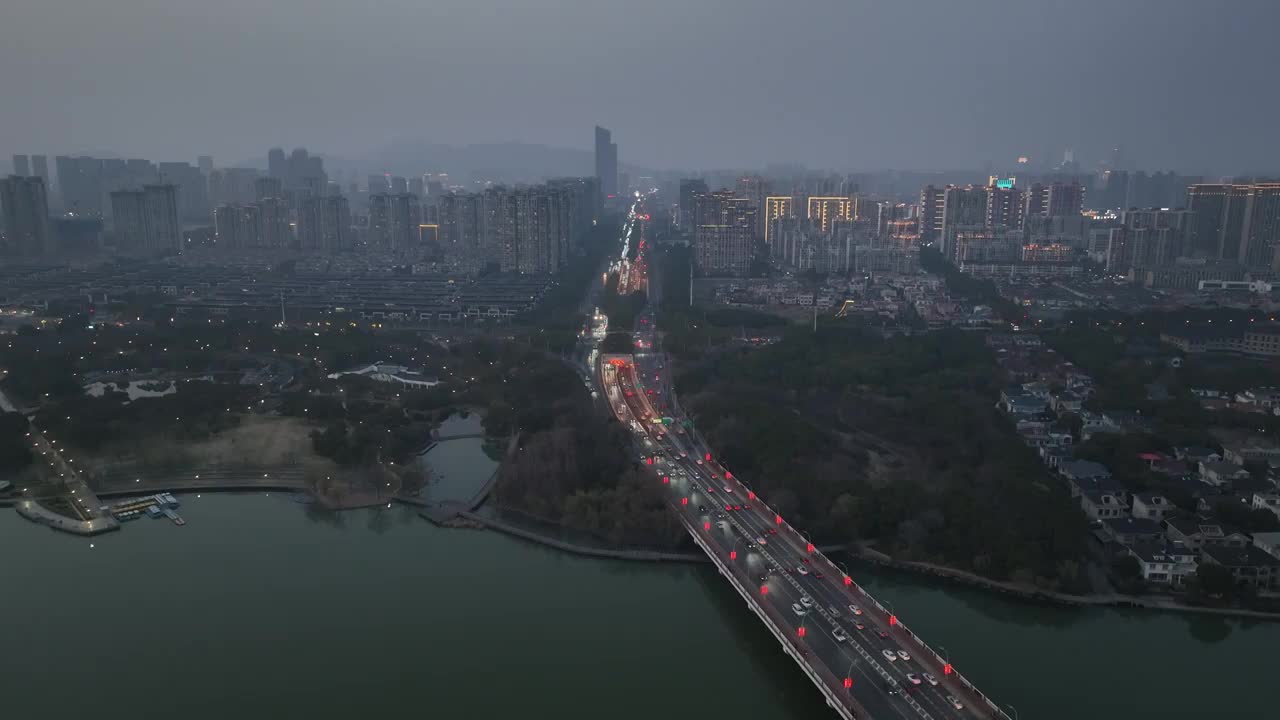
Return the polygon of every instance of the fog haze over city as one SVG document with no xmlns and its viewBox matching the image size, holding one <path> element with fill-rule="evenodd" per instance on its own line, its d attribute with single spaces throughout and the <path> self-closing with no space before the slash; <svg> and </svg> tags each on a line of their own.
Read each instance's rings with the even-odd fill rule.
<svg viewBox="0 0 1280 720">
<path fill-rule="evenodd" d="M 9 0 L 0 26 L 5 102 L 0 109 L 0 157 L 19 152 L 76 153 L 176 159 L 209 153 L 227 163 L 261 162 L 266 147 L 303 145 L 359 163 L 395 141 L 465 144 L 512 141 L 584 150 L 591 124 L 602 123 L 628 139 L 621 162 L 645 168 L 757 167 L 782 162 L 837 169 L 998 167 L 1023 154 L 1050 166 L 1070 147 L 1083 166 L 1095 165 L 1119 145 L 1132 165 L 1217 175 L 1265 172 L 1280 160 L 1280 148 L 1268 139 L 1280 102 L 1270 88 L 1276 52 L 1269 36 L 1280 16 L 1280 5 L 1259 1 L 1212 3 L 1165 0 L 1050 2 L 899 2 L 725 0 L 621 2 L 615 0 L 398 2 L 134 0 L 88 3 L 65 0 Z"/>
</svg>

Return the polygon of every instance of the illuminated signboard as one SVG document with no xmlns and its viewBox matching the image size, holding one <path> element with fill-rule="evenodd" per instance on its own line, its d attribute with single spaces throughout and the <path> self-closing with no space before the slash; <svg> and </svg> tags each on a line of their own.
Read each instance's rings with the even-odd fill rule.
<svg viewBox="0 0 1280 720">
<path fill-rule="evenodd" d="M 1004 189 L 1010 189 L 1014 187 L 1015 182 L 1015 178 L 998 178 L 995 184 L 997 188 Z"/>
</svg>

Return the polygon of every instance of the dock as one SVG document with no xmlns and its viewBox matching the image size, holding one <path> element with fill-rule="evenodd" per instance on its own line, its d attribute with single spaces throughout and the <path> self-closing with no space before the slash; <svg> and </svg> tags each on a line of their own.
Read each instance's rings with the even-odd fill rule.
<svg viewBox="0 0 1280 720">
<path fill-rule="evenodd" d="M 173 510 L 181 503 L 171 494 L 166 492 L 127 500 L 111 505 L 107 509 L 114 518 L 122 523 L 139 518 L 145 515 L 152 518 L 166 517 L 179 526 L 185 525 L 185 520 Z"/>
</svg>

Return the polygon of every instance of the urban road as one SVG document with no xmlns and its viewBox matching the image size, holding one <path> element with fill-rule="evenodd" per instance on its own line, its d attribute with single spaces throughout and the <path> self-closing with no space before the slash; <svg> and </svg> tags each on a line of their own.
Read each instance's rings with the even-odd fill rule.
<svg viewBox="0 0 1280 720">
<path fill-rule="evenodd" d="M 642 457 L 667 492 L 667 500 L 685 528 L 824 696 L 828 704 L 843 718 L 901 719 L 1002 718 L 1010 717 L 952 666 L 944 650 L 931 648 L 900 621 L 892 610 L 871 597 L 842 566 L 837 566 L 720 463 L 680 410 L 668 383 L 665 356 L 653 352 L 600 358 L 599 375 L 608 403 L 620 421 L 632 429 Z M 647 313 L 638 320 L 635 347 L 654 348 L 656 319 Z"/>
</svg>

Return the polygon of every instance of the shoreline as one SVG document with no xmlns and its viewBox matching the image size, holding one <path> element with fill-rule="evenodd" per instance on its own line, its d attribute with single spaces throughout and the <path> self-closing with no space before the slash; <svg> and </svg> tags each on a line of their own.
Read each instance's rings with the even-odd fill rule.
<svg viewBox="0 0 1280 720">
<path fill-rule="evenodd" d="M 1170 597 L 1140 596 L 1122 594 L 1098 595 L 1081 595 L 1051 591 L 994 580 L 961 570 L 932 564 L 897 560 L 880 552 L 865 550 L 858 552 L 845 550 L 852 560 L 881 568 L 919 575 L 925 575 L 948 583 L 959 584 L 984 592 L 1000 594 L 1031 604 L 1050 604 L 1063 607 L 1086 608 L 1132 609 L 1159 612 L 1175 612 L 1280 622 L 1280 613 L 1244 608 L 1233 608 L 1189 605 Z"/>
<path fill-rule="evenodd" d="M 853 550 L 844 544 L 821 548 L 826 552 L 842 552 L 851 560 L 880 568 L 932 578 L 942 582 L 961 585 L 984 592 L 998 594 L 1031 604 L 1047 604 L 1061 607 L 1127 609 L 1190 614 L 1280 622 L 1280 613 L 1254 609 L 1187 605 L 1171 597 L 1116 594 L 1106 595 L 1082 595 L 1052 591 L 990 579 L 967 571 L 934 564 L 898 560 L 877 551 L 867 549 Z M 611 547 L 570 542 L 545 532 L 479 514 L 470 508 L 450 508 L 449 517 L 465 519 L 473 527 L 490 530 L 521 540 L 578 556 L 639 562 L 675 562 L 689 564 L 710 563 L 710 559 L 701 553 Z M 121 488 L 99 492 L 100 497 L 120 497 L 167 492 L 177 494 L 212 492 L 249 494 L 277 492 L 310 494 L 301 483 L 278 482 L 257 484 L 235 483 L 220 485 L 215 482 L 193 486 L 189 483 L 180 483 L 161 488 Z M 424 501 L 408 497 L 390 497 L 378 502 L 394 502 L 417 508 L 421 517 L 441 527 L 450 527 L 425 512 Z M 0 507 L 20 506 L 21 498 L 5 498 Z M 367 507 L 363 504 L 346 508 L 332 508 L 336 512 Z"/>
</svg>

